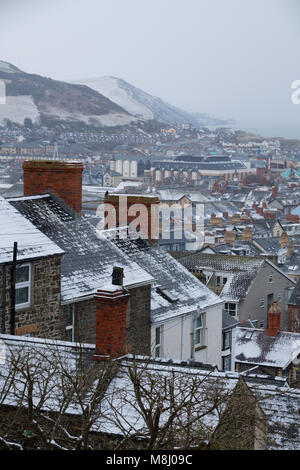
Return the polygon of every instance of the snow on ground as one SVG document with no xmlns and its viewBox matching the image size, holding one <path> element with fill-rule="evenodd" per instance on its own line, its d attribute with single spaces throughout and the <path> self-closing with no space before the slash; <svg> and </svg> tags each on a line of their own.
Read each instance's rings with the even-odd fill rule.
<svg viewBox="0 0 300 470">
<path fill-rule="evenodd" d="M 2 123 L 4 119 L 8 119 L 14 122 L 18 123 L 23 124 L 25 118 L 30 118 L 34 122 L 36 122 L 39 116 L 39 112 L 37 107 L 34 102 L 32 96 L 26 95 L 20 96 L 6 96 L 6 104 L 0 104 L 0 123 Z"/>
<path fill-rule="evenodd" d="M 137 120 L 134 117 L 121 112 L 111 112 L 107 114 L 101 115 L 88 115 L 77 112 L 68 113 L 68 112 L 55 107 L 47 106 L 47 114 L 60 119 L 73 121 L 76 120 L 82 121 L 88 124 L 92 120 L 96 121 L 104 126 L 110 126 L 127 125 Z"/>
<path fill-rule="evenodd" d="M 109 77 L 105 76 L 100 78 L 89 79 L 78 82 L 79 84 L 83 84 L 93 89 L 108 98 L 112 101 L 120 106 L 132 115 L 140 117 L 144 119 L 153 119 L 154 117 L 152 112 L 145 106 L 139 102 L 132 96 L 130 96 L 130 90 L 126 91 L 126 90 L 120 87 L 118 79 L 114 77 Z"/>
</svg>

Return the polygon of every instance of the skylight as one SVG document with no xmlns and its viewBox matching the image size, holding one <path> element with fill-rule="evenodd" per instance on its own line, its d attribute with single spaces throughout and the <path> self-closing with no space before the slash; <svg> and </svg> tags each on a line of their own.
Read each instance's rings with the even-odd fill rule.
<svg viewBox="0 0 300 470">
<path fill-rule="evenodd" d="M 172 303 L 177 301 L 178 299 L 179 298 L 175 296 L 166 288 L 162 287 L 158 287 L 156 290 L 161 296 L 167 300 Z"/>
</svg>

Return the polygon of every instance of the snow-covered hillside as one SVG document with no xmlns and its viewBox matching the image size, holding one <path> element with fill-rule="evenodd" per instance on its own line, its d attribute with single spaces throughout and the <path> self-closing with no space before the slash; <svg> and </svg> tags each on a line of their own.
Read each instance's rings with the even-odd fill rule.
<svg viewBox="0 0 300 470">
<path fill-rule="evenodd" d="M 138 94 L 135 92 L 134 87 L 119 79 L 114 77 L 101 77 L 99 78 L 84 80 L 77 83 L 84 84 L 97 91 L 126 110 L 126 111 L 135 116 L 144 119 L 154 119 L 154 113 L 142 102 L 138 100 Z"/>
<path fill-rule="evenodd" d="M 121 79 L 115 77 L 106 76 L 102 77 L 94 78 L 78 81 L 77 83 L 86 85 L 105 96 L 123 108 L 129 113 L 139 118 L 147 120 L 154 119 L 161 122 L 172 124 L 191 124 L 195 126 L 216 125 L 226 124 L 228 122 L 215 119 L 205 114 L 200 113 L 196 114 L 190 113 L 169 104 L 157 97 L 151 95 Z"/>
<path fill-rule="evenodd" d="M 26 118 L 30 118 L 32 122 L 51 123 L 62 121 L 75 122 L 84 122 L 88 124 L 97 124 L 101 126 L 113 126 L 128 125 L 137 120 L 134 116 L 90 87 L 55 80 L 35 74 L 27 74 L 8 62 L 0 61 L 0 81 L 4 82 L 6 90 L 5 95 L 7 99 L 0 101 L 0 125 L 7 120 L 22 124 Z M 1 96 L 4 96 L 3 85 Z"/>
</svg>

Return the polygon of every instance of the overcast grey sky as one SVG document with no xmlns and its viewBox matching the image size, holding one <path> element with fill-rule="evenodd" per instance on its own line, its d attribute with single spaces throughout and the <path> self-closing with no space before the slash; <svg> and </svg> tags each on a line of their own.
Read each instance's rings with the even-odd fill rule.
<svg viewBox="0 0 300 470">
<path fill-rule="evenodd" d="M 171 103 L 190 111 L 206 112 L 218 117 L 232 117 L 242 127 L 269 135 L 291 136 L 300 138 L 300 105 L 293 105 L 291 101 L 291 83 L 300 78 L 300 0 L 27 0 L 0 0 L 0 28 L 1 50 L 0 59 L 8 61 L 28 72 L 32 72 L 58 79 L 82 79 L 105 75 L 117 76 Z"/>
</svg>

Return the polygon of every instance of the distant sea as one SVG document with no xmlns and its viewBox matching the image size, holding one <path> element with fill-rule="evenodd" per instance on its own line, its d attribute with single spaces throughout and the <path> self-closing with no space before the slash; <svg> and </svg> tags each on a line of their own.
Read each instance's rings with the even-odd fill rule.
<svg viewBox="0 0 300 470">
<path fill-rule="evenodd" d="M 300 125 L 289 126 L 283 125 L 281 126 L 269 124 L 270 125 L 257 125 L 241 123 L 234 124 L 221 126 L 206 126 L 210 129 L 214 129 L 217 127 L 226 127 L 231 128 L 235 130 L 240 130 L 251 133 L 259 135 L 265 137 L 280 137 L 290 139 L 296 139 L 300 140 Z"/>
</svg>

